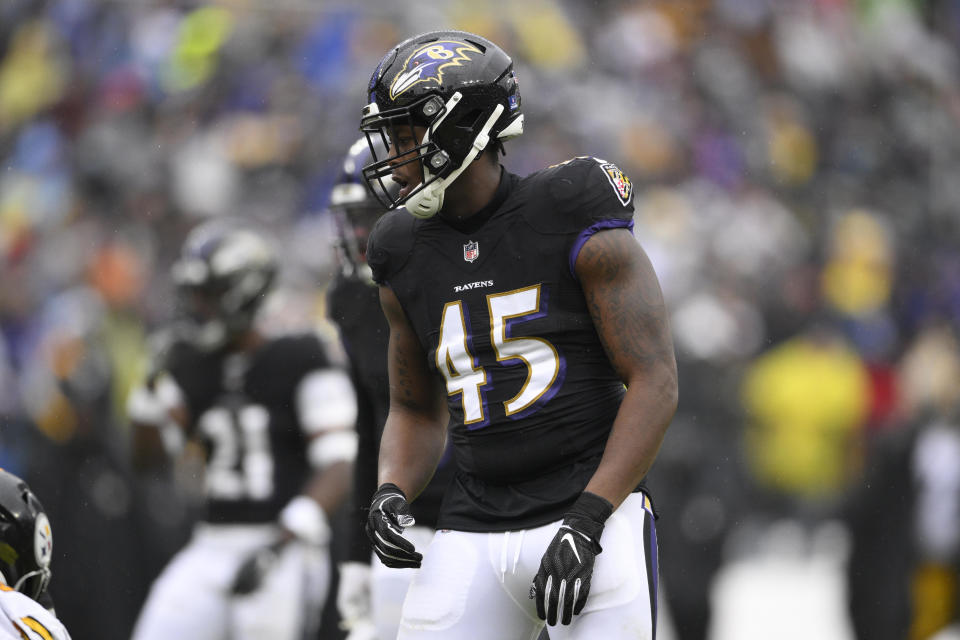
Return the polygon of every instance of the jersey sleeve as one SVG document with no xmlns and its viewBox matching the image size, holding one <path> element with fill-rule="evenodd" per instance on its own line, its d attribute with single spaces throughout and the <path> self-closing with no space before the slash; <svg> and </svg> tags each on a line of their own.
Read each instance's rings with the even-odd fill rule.
<svg viewBox="0 0 960 640">
<path fill-rule="evenodd" d="M 0 620 L 4 620 L 0 627 L 0 637 L 14 637 L 32 640 L 70 640 L 70 636 L 63 624 L 51 613 L 37 602 L 20 593 L 5 588 L 0 591 Z M 15 631 L 17 636 L 10 635 L 10 631 Z"/>
<path fill-rule="evenodd" d="M 374 283 L 385 285 L 403 266 L 408 260 L 413 248 L 416 219 L 404 209 L 398 209 L 381 216 L 368 238 L 367 261 L 372 271 Z"/>
<path fill-rule="evenodd" d="M 533 208 L 540 213 L 533 225 L 543 231 L 569 234 L 572 238 L 569 255 L 569 267 L 572 274 L 580 251 L 591 236 L 604 229 L 624 228 L 632 231 L 634 210 L 632 181 L 615 163 L 585 155 L 551 167 L 542 172 L 539 180 L 541 193 L 545 192 L 542 198 L 549 206 Z"/>
<path fill-rule="evenodd" d="M 605 220 L 633 220 L 633 183 L 614 163 L 585 155 L 548 168 L 544 173 L 553 210 L 576 224 Z"/>
</svg>

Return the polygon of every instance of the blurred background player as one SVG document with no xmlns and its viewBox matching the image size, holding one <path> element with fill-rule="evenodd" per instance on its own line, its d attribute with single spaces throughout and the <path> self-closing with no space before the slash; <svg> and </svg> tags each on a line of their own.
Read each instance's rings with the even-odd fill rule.
<svg viewBox="0 0 960 640">
<path fill-rule="evenodd" d="M 257 314 L 277 275 L 277 262 L 271 246 L 251 229 L 234 229 L 215 221 L 192 230 L 172 271 L 181 306 L 179 320 L 172 326 L 150 379 L 130 396 L 129 413 L 136 426 L 133 455 L 138 466 L 147 467 L 163 462 L 163 446 L 176 445 L 181 433 L 203 447 L 205 509 L 188 545 L 176 555 L 154 583 L 133 633 L 134 639 L 215 637 L 296 639 L 316 635 L 330 577 L 328 517 L 348 494 L 356 445 L 356 400 L 348 375 L 332 364 L 322 343 L 314 334 L 268 336 L 255 325 Z"/>
<path fill-rule="evenodd" d="M 69 640 L 70 636 L 63 625 L 55 617 L 47 590 L 51 577 L 51 564 L 53 544 L 51 526 L 41 503 L 22 479 L 0 468 L 0 638 L 12 640 Z"/>
<path fill-rule="evenodd" d="M 389 327 L 380 307 L 378 290 L 366 261 L 367 236 L 385 209 L 370 192 L 361 175 L 362 167 L 372 159 L 366 138 L 361 138 L 351 146 L 343 163 L 341 176 L 331 195 L 331 209 L 336 221 L 340 242 L 340 269 L 329 291 L 328 310 L 331 319 L 338 325 L 342 343 L 349 359 L 358 400 L 358 449 L 354 475 L 354 502 L 347 537 L 350 542 L 349 560 L 340 567 L 338 608 L 350 640 L 361 640 L 365 638 L 391 639 L 397 636 L 401 607 L 415 569 L 391 570 L 372 560 L 373 551 L 364 532 L 369 497 L 377 488 L 377 462 L 382 431 L 389 407 L 389 393 L 386 355 Z M 451 469 L 444 459 L 431 482 L 411 508 L 417 523 L 405 533 L 424 549 L 433 533 L 443 492 L 450 479 Z M 387 188 L 396 191 L 399 187 L 394 184 Z"/>
<path fill-rule="evenodd" d="M 937 323 L 925 328 L 913 349 L 904 354 L 900 378 L 905 426 L 880 433 L 870 444 L 863 482 L 853 486 L 843 503 L 843 516 L 850 534 L 851 552 L 845 568 L 848 580 L 848 605 L 854 636 L 859 640 L 919 640 L 936 636 L 936 640 L 954 640 L 960 636 L 960 342 L 957 331 L 947 324 Z"/>
</svg>

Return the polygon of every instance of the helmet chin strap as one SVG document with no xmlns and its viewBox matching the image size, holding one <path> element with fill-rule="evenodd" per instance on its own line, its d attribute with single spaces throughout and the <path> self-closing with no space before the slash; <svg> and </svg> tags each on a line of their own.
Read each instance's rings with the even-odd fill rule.
<svg viewBox="0 0 960 640">
<path fill-rule="evenodd" d="M 487 146 L 490 140 L 489 133 L 504 110 L 503 104 L 497 104 L 478 134 L 473 140 L 472 147 L 460 165 L 445 178 L 434 181 L 411 194 L 404 203 L 405 208 L 416 217 L 425 219 L 433 216 L 442 208 L 445 190 Z M 451 98 L 446 105 L 447 111 L 444 118 L 448 115 L 462 96 L 458 91 Z M 424 183 L 429 182 L 431 177 L 428 167 L 424 166 Z M 424 136 L 423 144 L 429 142 L 429 129 Z M 433 128 L 440 124 L 442 117 Z"/>
</svg>

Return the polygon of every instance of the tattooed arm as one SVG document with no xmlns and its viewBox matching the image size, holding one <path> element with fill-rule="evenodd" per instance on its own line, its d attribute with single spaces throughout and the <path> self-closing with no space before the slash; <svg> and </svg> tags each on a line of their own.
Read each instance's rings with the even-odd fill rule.
<svg viewBox="0 0 960 640">
<path fill-rule="evenodd" d="M 576 261 L 576 273 L 581 283 L 591 316 L 609 359 L 627 388 L 599 467 L 585 489 L 605 498 L 616 507 L 628 496 L 644 477 L 652 464 L 677 405 L 678 389 L 676 364 L 666 311 L 657 277 L 645 253 L 629 231 L 622 228 L 597 232 L 585 243 Z"/>
<path fill-rule="evenodd" d="M 388 354 L 388 366 L 390 393 L 390 407 L 380 445 L 378 483 L 392 482 L 401 488 L 411 500 L 422 491 L 432 476 L 445 448 L 446 430 L 445 417 L 438 399 L 436 380 L 429 370 L 425 353 L 396 296 L 388 287 L 380 287 L 380 302 L 390 326 Z"/>
</svg>

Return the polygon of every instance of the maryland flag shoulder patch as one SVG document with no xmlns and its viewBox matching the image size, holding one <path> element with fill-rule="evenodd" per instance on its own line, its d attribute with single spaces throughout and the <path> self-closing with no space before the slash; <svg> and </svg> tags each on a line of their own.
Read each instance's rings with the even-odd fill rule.
<svg viewBox="0 0 960 640">
<path fill-rule="evenodd" d="M 622 170 L 613 163 L 596 158 L 595 159 L 600 165 L 604 173 L 622 205 L 627 206 L 632 198 L 633 192 L 633 186 L 630 178 L 625 175 Z"/>
</svg>

